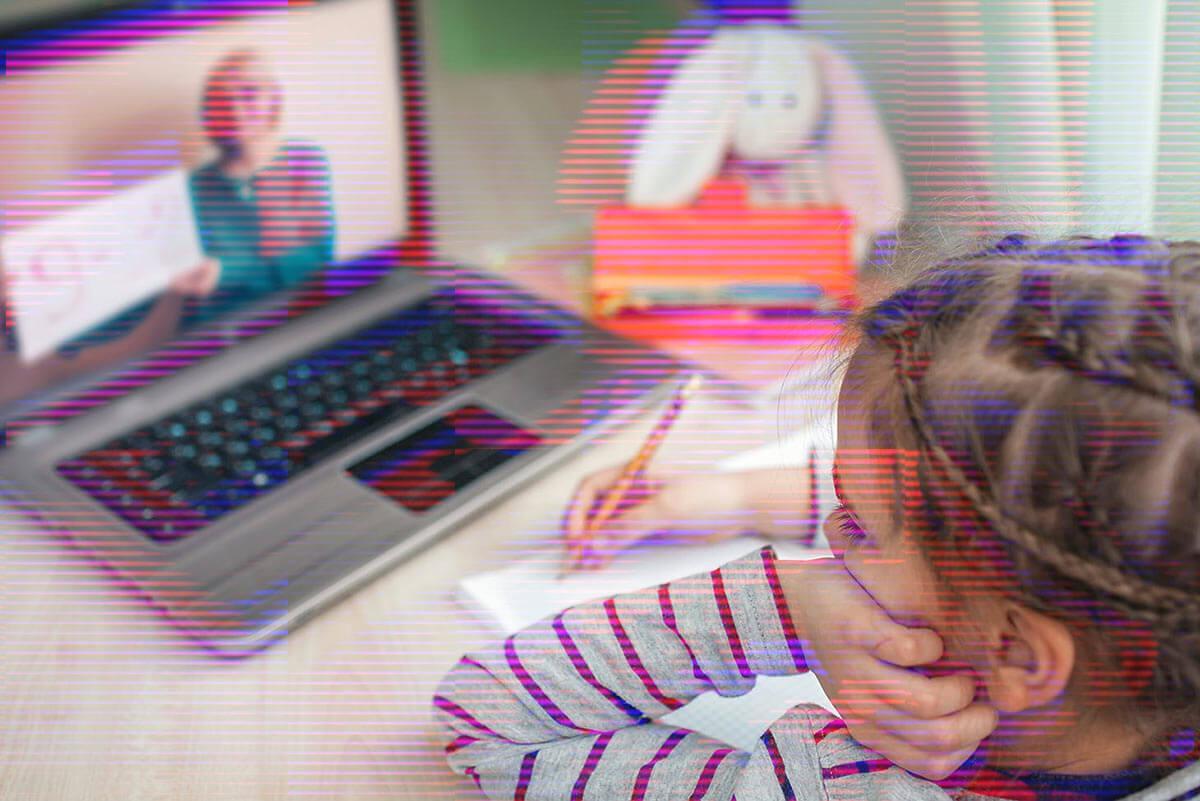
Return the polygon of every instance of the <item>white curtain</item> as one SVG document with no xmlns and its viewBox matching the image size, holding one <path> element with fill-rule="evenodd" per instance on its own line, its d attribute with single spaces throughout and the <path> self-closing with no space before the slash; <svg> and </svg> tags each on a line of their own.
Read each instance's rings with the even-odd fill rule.
<svg viewBox="0 0 1200 801">
<path fill-rule="evenodd" d="M 1195 55 L 1200 28 L 1200 0 L 1042 0 L 984 0 L 939 4 L 894 0 L 805 0 L 797 5 L 804 26 L 841 44 L 864 73 L 884 113 L 903 160 L 916 215 L 947 220 L 969 220 L 978 229 L 1025 229 L 1049 235 L 1078 232 L 1138 231 L 1190 235 L 1191 200 L 1200 166 L 1200 137 L 1193 108 L 1200 79 L 1200 58 Z"/>
<path fill-rule="evenodd" d="M 1200 213 L 1197 202 L 1200 191 L 1200 50 L 1200 0 L 1168 0 L 1163 33 L 1160 105 L 1158 116 L 1158 144 L 1155 167 L 1155 191 L 1153 211 L 1156 233 L 1172 238 L 1200 239 Z"/>
</svg>

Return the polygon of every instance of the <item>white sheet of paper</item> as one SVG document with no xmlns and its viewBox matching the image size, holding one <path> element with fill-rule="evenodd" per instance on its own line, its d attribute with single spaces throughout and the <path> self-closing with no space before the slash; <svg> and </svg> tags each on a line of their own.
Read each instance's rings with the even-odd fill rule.
<svg viewBox="0 0 1200 801">
<path fill-rule="evenodd" d="M 573 604 L 641 588 L 716 567 L 766 544 L 766 540 L 740 538 L 701 546 L 691 545 L 665 547 L 640 544 L 619 555 L 604 570 L 574 573 L 559 581 L 559 551 L 549 542 L 544 552 L 523 558 L 503 568 L 466 577 L 460 581 L 460 595 L 466 603 L 486 613 L 501 632 L 511 633 Z M 811 445 L 827 446 L 821 440 L 828 423 L 824 421 L 781 441 L 751 449 L 723 460 L 717 467 L 720 472 L 783 466 L 801 468 Z M 810 558 L 827 555 L 828 551 L 781 541 L 772 543 L 782 558 Z"/>
<path fill-rule="evenodd" d="M 32 362 L 109 318 L 166 288 L 172 277 L 200 264 L 203 258 L 184 169 L 175 169 L 128 189 L 76 207 L 6 235 L 0 243 L 6 280 L 14 311 L 22 361 Z"/>
<path fill-rule="evenodd" d="M 470 605 L 487 613 L 499 631 L 507 634 L 517 631 L 543 618 L 582 602 L 643 588 L 699 572 L 711 570 L 767 544 L 766 540 L 743 537 L 705 545 L 636 546 L 615 557 L 612 563 L 602 570 L 573 573 L 559 580 L 559 553 L 552 549 L 523 558 L 503 568 L 466 577 L 460 583 L 460 597 Z M 773 541 L 777 553 L 786 558 L 815 558 L 829 553 Z"/>
</svg>

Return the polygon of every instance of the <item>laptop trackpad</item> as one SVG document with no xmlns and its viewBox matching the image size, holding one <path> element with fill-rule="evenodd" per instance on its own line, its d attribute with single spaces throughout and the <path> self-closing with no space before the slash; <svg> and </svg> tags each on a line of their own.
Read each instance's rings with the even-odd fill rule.
<svg viewBox="0 0 1200 801">
<path fill-rule="evenodd" d="M 538 435 L 516 425 L 477 405 L 468 405 L 455 410 L 349 467 L 348 472 L 357 480 L 410 511 L 419 514 L 435 507 L 513 458 L 542 443 Z"/>
</svg>

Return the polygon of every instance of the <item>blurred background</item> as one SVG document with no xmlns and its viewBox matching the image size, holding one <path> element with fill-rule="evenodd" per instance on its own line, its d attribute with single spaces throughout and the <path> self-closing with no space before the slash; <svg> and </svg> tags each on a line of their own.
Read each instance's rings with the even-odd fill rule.
<svg viewBox="0 0 1200 801">
<path fill-rule="evenodd" d="M 1200 0 L 708 0 L 418 0 L 437 249 L 449 259 L 503 273 L 553 301 L 622 331 L 598 303 L 600 280 L 676 309 L 719 290 L 758 312 L 783 298 L 784 312 L 811 301 L 794 263 L 830 248 L 823 266 L 835 278 L 885 285 L 904 276 L 879 243 L 895 232 L 935 255 L 1016 230 L 1049 236 L 1134 231 L 1175 238 L 1200 238 L 1194 201 L 1200 170 Z M 464 576 L 490 576 L 492 595 L 507 601 L 526 573 L 504 573 L 529 541 L 557 547 L 563 511 L 584 476 L 629 459 L 652 426 L 647 416 L 548 474 L 347 599 L 266 653 L 238 663 L 219 663 L 181 639 L 142 603 L 13 511 L 0 506 L 1 676 L 10 677 L 0 704 L 14 711 L 0 733 L 15 758 L 0 763 L 0 787 L 47 789 L 26 798 L 279 798 L 284 796 L 462 798 L 428 732 L 429 700 L 438 679 L 464 651 L 495 635 L 493 623 L 465 614 L 455 595 Z M 778 238 L 762 252 L 794 259 L 758 278 L 770 291 L 749 294 L 737 271 L 716 289 L 698 279 L 682 302 L 658 269 L 686 251 L 689 219 L 715 255 L 681 267 L 689 281 L 740 251 L 754 229 L 719 192 L 691 218 L 635 209 L 628 196 L 642 134 L 671 79 L 723 23 L 754 17 L 792 22 L 848 66 L 823 91 L 836 96 L 860 78 L 865 103 L 849 119 L 877 118 L 883 138 L 867 147 L 884 161 L 879 223 L 854 247 L 845 219 L 803 210 L 838 205 L 818 191 L 804 204 L 760 211 Z M 832 383 L 805 347 L 836 331 L 839 315 L 698 315 L 690 328 L 634 317 L 625 329 L 748 389 L 749 405 L 697 404 L 669 443 L 676 463 L 708 470 L 726 452 L 780 444 L 791 468 L 804 453 L 783 438 L 819 419 L 828 429 Z M 340 257 L 401 225 L 395 171 L 321 102 L 296 105 L 344 176 L 335 204 L 345 218 L 371 225 L 339 228 Z M 104 0 L 0 0 L 0 27 L 115 6 Z M 336 96 L 369 117 L 384 104 L 347 59 L 337 61 Z M 808 140 L 820 169 L 843 120 L 816 102 Z M 21 136 L 40 145 L 37 126 L 7 105 L 8 163 L 0 182 L 19 180 L 12 143 Z M 745 152 L 732 161 L 734 177 L 772 189 L 771 161 Z M 86 76 L 111 94 L 143 76 L 128 71 Z M 309 75 L 311 49 L 298 45 L 284 77 Z M 868 172 L 863 158 L 843 158 L 837 173 L 852 184 Z M 257 0 L 246 7 L 303 7 L 306 0 Z M 671 188 L 683 169 L 668 161 L 658 189 Z M 649 248 L 629 232 L 653 238 L 656 225 L 671 233 Z M 18 383 L 0 367 L 0 397 Z M 798 471 L 771 491 L 794 492 Z M 99 92 L 87 110 L 109 113 Z M 198 130 L 189 98 L 186 124 Z M 82 141 L 75 125 L 62 138 Z M 127 791 L 131 776 L 146 792 Z"/>
<path fill-rule="evenodd" d="M 799 24 L 839 46 L 861 72 L 879 106 L 897 150 L 911 196 L 913 217 L 933 221 L 1009 217 L 1016 226 L 1094 231 L 1139 230 L 1175 237 L 1196 236 L 1195 222 L 1188 220 L 1200 168 L 1200 143 L 1194 99 L 1200 86 L 1200 57 L 1193 46 L 1200 28 L 1200 4 L 1190 0 L 1088 0 L 979 0 L 957 3 L 921 3 L 908 0 L 810 0 L 796 4 Z M 570 223 L 588 214 L 561 202 L 555 191 L 560 159 L 605 68 L 627 47 L 646 33 L 670 28 L 695 11 L 696 5 L 678 0 L 490 0 L 440 0 L 424 3 L 429 59 L 431 140 L 436 163 L 463 167 L 434 174 L 457 174 L 463 183 L 439 186 L 441 227 L 451 254 L 475 262 L 508 237 L 535 237 L 556 221 Z M 505 231 L 481 230 L 477 224 L 491 203 L 517 195 L 522 218 Z M 474 178 L 491 172 L 492 182 L 480 184 Z"/>
<path fill-rule="evenodd" d="M 840 47 L 863 74 L 895 145 L 911 197 L 913 218 L 952 227 L 1008 219 L 1015 228 L 1094 231 L 1141 230 L 1173 237 L 1196 236 L 1195 223 L 1188 220 L 1200 164 L 1194 100 L 1200 79 L 1200 59 L 1193 46 L 1200 24 L 1200 4 L 1190 0 L 1087 0 L 996 0 L 925 4 L 908 0 L 809 0 L 795 4 L 798 23 Z M 587 218 L 588 211 L 562 203 L 555 191 L 560 159 L 603 72 L 626 47 L 649 32 L 666 30 L 696 12 L 697 4 L 673 0 L 566 0 L 549 4 L 536 0 L 440 0 L 426 3 L 433 156 L 441 164 L 459 164 L 462 183 L 439 186 L 439 211 L 448 250 L 457 257 L 477 261 L 509 237 L 536 237 L 557 221 L 564 225 Z M 489 204 L 518 195 L 521 218 L 505 232 L 482 230 L 478 224 Z M 470 164 L 494 180 L 483 185 L 474 180 Z"/>
<path fill-rule="evenodd" d="M 1193 99 L 1200 82 L 1200 59 L 1193 45 L 1200 28 L 1200 4 L 1194 0 L 973 0 L 951 3 L 924 3 L 907 0 L 809 0 L 795 4 L 798 23 L 840 47 L 861 72 L 884 116 L 910 191 L 913 218 L 954 226 L 966 219 L 1011 219 L 1017 227 L 1095 231 L 1140 230 L 1175 237 L 1197 235 L 1187 217 L 1200 165 L 1200 139 Z M 539 240 L 588 221 L 591 209 L 561 201 L 560 162 L 605 71 L 626 49 L 645 36 L 664 33 L 696 13 L 703 4 L 677 0 L 427 0 L 421 3 L 428 65 L 429 115 L 440 226 L 446 253 L 468 262 L 493 262 L 516 243 Z M 0 4 L 0 21 L 106 5 L 96 0 L 6 0 Z M 507 206 L 507 219 L 498 221 L 494 206 L 499 201 Z"/>
</svg>

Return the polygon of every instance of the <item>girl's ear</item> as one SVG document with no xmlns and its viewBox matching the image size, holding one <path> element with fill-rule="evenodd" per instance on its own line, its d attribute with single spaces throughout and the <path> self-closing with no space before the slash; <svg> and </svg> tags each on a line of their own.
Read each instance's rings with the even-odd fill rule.
<svg viewBox="0 0 1200 801">
<path fill-rule="evenodd" d="M 857 232 L 869 240 L 879 234 L 894 230 L 907 208 L 907 195 L 897 158 L 870 97 L 856 71 L 844 56 L 825 41 L 813 39 L 811 49 L 830 111 L 826 150 L 829 185 L 837 201 L 844 205 L 854 218 Z"/>
<path fill-rule="evenodd" d="M 684 205 L 692 201 L 721 168 L 729 145 L 735 108 L 744 85 L 748 65 L 741 39 L 734 30 L 720 29 L 706 42 L 682 61 L 657 102 L 638 139 L 631 168 L 626 200 L 630 206 L 669 207 Z"/>
<path fill-rule="evenodd" d="M 990 667 L 985 678 L 991 703 L 1000 711 L 1012 713 L 1048 705 L 1060 697 L 1066 689 L 1075 665 L 1075 643 L 1069 628 L 1058 620 L 1014 602 L 1005 602 L 1006 606 L 994 630 L 987 635 Z"/>
</svg>

